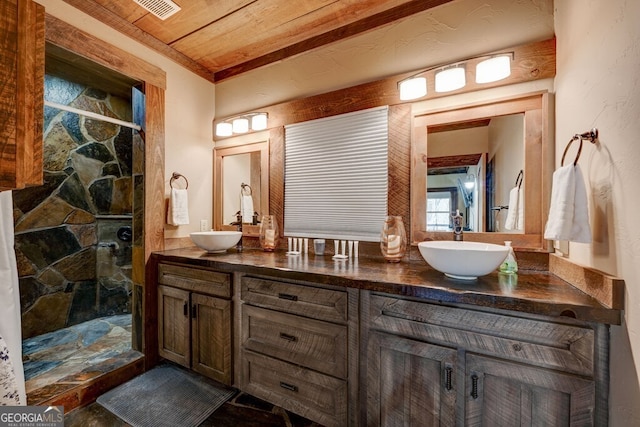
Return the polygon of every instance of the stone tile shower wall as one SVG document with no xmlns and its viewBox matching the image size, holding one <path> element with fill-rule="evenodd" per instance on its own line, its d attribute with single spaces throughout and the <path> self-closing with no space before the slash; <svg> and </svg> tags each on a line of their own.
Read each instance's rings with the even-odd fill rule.
<svg viewBox="0 0 640 427">
<path fill-rule="evenodd" d="M 133 138 L 131 129 L 51 108 L 45 106 L 44 153 L 44 185 L 14 192 L 14 217 L 21 300 L 23 339 L 103 316 L 131 312 L 131 241 L 123 242 L 116 237 L 118 228 L 132 225 L 134 181 L 132 172 L 134 168 L 132 143 L 140 143 L 140 138 Z M 127 121 L 131 121 L 131 104 L 129 100 L 51 76 L 45 76 L 45 99 Z"/>
</svg>

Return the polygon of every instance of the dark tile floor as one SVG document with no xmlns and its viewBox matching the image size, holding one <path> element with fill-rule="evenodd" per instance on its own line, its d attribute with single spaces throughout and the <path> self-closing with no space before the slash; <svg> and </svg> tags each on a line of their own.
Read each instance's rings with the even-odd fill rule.
<svg viewBox="0 0 640 427">
<path fill-rule="evenodd" d="M 36 405 L 70 389 L 88 382 L 110 370 L 114 370 L 135 360 L 141 356 L 138 352 L 131 350 L 131 315 L 120 315 L 90 321 L 23 341 L 23 357 L 29 405 Z M 239 393 L 214 412 L 200 427 L 321 427 L 317 424 L 278 407 L 244 393 Z M 65 427 L 125 427 L 129 425 L 96 402 L 87 406 L 69 411 L 65 417 Z"/>
<path fill-rule="evenodd" d="M 322 427 L 316 423 L 298 416 L 278 407 L 244 393 L 240 393 L 229 401 L 224 404 L 199 426 L 202 427 Z M 65 416 L 65 427 L 128 427 L 129 425 L 96 402 L 86 407 L 74 410 Z"/>
</svg>

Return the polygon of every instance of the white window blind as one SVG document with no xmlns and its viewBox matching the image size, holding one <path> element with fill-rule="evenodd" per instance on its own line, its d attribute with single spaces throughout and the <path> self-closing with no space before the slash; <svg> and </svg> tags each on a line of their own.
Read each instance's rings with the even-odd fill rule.
<svg viewBox="0 0 640 427">
<path fill-rule="evenodd" d="M 335 238 L 366 241 L 378 241 L 387 211 L 388 171 L 388 107 L 381 107 L 285 126 L 285 184 L 284 235 L 318 238 Z"/>
</svg>

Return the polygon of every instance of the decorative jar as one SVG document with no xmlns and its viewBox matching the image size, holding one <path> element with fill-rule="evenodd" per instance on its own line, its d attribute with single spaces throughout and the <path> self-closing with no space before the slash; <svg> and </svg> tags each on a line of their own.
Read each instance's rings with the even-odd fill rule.
<svg viewBox="0 0 640 427">
<path fill-rule="evenodd" d="M 278 225 L 276 219 L 274 215 L 263 215 L 260 225 L 260 230 L 259 239 L 260 245 L 264 251 L 270 252 L 274 251 L 277 247 L 279 240 L 279 234 Z"/>
<path fill-rule="evenodd" d="M 403 222 L 402 217 L 398 216 L 387 216 L 382 229 L 380 244 L 382 255 L 389 262 L 398 262 L 405 256 L 407 241 L 405 229 Z"/>
</svg>

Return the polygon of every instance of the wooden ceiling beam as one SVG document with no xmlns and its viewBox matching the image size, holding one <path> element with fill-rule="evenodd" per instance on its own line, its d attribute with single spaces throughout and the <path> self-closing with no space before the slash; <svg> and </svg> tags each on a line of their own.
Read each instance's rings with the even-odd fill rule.
<svg viewBox="0 0 640 427">
<path fill-rule="evenodd" d="M 271 53 L 219 71 L 214 74 L 216 82 L 221 81 L 296 55 L 347 38 L 364 33 L 418 13 L 428 10 L 449 2 L 453 0 L 414 0 L 409 2 L 336 29 L 308 39 Z"/>
</svg>

